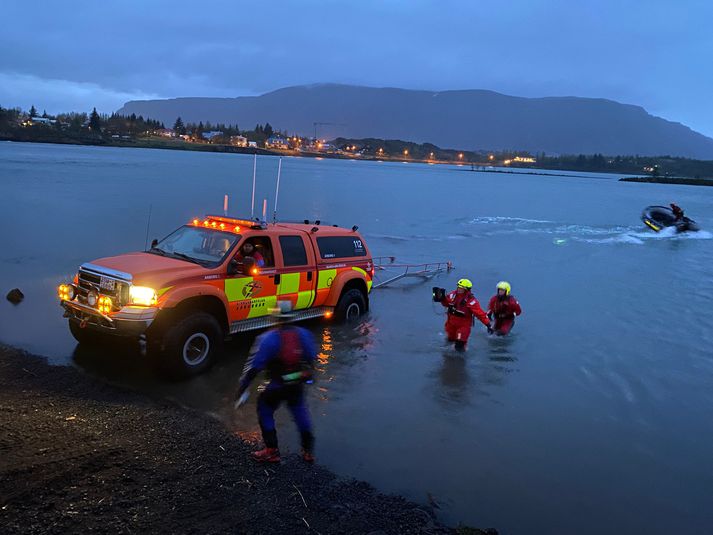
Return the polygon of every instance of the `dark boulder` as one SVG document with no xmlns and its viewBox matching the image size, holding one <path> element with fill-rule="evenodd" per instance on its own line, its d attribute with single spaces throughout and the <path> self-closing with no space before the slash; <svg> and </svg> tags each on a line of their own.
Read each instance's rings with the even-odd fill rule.
<svg viewBox="0 0 713 535">
<path fill-rule="evenodd" d="M 17 288 L 10 290 L 6 297 L 6 299 L 15 305 L 19 304 L 24 298 L 24 294 Z"/>
</svg>

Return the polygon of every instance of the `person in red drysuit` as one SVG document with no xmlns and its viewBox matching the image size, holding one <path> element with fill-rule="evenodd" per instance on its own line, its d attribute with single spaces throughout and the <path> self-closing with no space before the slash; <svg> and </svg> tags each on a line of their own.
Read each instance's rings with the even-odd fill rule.
<svg viewBox="0 0 713 535">
<path fill-rule="evenodd" d="M 511 330 L 514 324 L 516 316 L 520 315 L 522 311 L 519 303 L 514 296 L 510 295 L 511 287 L 509 283 L 505 281 L 501 281 L 496 285 L 497 294 L 490 299 L 488 311 L 487 315 L 490 319 L 494 319 L 493 330 L 497 335 L 502 336 L 507 335 Z"/>
<path fill-rule="evenodd" d="M 446 295 L 444 290 L 434 294 L 434 299 L 448 309 L 447 317 L 445 328 L 449 342 L 455 342 L 455 350 L 464 351 L 467 343 L 475 317 L 483 323 L 491 333 L 489 319 L 472 292 L 472 282 L 467 279 L 459 279 L 456 290 Z"/>
<path fill-rule="evenodd" d="M 676 221 L 678 221 L 682 220 L 684 216 L 684 212 L 679 206 L 674 203 L 670 203 L 670 206 Z"/>
</svg>

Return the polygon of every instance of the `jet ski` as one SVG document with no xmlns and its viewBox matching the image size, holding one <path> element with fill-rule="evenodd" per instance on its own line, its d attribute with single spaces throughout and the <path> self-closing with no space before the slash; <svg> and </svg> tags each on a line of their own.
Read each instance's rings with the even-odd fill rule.
<svg viewBox="0 0 713 535">
<path fill-rule="evenodd" d="M 641 217 L 642 221 L 650 228 L 656 232 L 668 227 L 675 227 L 678 232 L 698 231 L 700 228 L 696 222 L 685 216 L 681 219 L 677 220 L 673 212 L 669 207 L 661 206 L 648 206 L 643 211 Z"/>
</svg>

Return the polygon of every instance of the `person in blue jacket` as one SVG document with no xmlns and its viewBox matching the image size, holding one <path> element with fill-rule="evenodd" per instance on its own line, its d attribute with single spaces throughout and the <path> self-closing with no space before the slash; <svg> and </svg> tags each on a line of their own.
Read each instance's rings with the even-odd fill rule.
<svg viewBox="0 0 713 535">
<path fill-rule="evenodd" d="M 280 301 L 272 314 L 278 321 L 278 327 L 268 331 L 257 339 L 246 364 L 240 380 L 235 402 L 236 408 L 243 405 L 247 400 L 251 382 L 261 371 L 265 370 L 269 381 L 257 398 L 257 413 L 265 448 L 252 453 L 252 456 L 256 461 L 278 463 L 281 459 L 278 445 L 274 414 L 277 408 L 285 401 L 301 434 L 302 458 L 307 462 L 314 463 L 314 439 L 312 423 L 305 398 L 304 384 L 311 381 L 314 362 L 316 358 L 316 347 L 311 333 L 306 329 L 286 324 L 292 317 L 292 304 L 288 301 Z"/>
</svg>

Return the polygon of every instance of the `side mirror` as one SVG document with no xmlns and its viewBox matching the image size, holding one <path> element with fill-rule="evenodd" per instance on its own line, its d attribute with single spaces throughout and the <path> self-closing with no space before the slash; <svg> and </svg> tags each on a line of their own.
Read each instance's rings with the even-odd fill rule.
<svg viewBox="0 0 713 535">
<path fill-rule="evenodd" d="M 243 257 L 242 267 L 242 271 L 244 275 L 249 276 L 253 274 L 252 271 L 256 264 L 254 258 L 250 257 L 245 257 L 244 259 Z"/>
<path fill-rule="evenodd" d="M 230 275 L 235 275 L 241 272 L 241 265 L 239 261 L 237 259 L 233 258 L 229 263 L 227 269 L 227 274 Z"/>
</svg>

